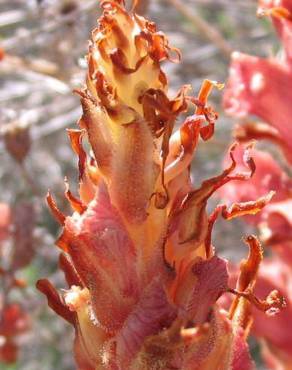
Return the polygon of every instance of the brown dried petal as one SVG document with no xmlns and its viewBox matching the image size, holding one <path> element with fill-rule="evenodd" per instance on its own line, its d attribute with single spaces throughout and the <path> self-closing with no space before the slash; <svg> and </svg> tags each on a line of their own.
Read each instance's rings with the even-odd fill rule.
<svg viewBox="0 0 292 370">
<path fill-rule="evenodd" d="M 16 121 L 15 123 L 11 123 L 5 127 L 3 137 L 4 135 L 4 140 L 5 146 L 8 152 L 16 161 L 21 163 L 25 159 L 29 152 L 31 145 L 31 140 L 30 136 L 29 127 L 25 127 Z"/>
</svg>

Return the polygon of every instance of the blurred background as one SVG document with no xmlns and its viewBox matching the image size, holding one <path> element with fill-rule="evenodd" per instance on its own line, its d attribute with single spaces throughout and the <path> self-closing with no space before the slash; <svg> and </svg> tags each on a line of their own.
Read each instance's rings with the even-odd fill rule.
<svg viewBox="0 0 292 370">
<path fill-rule="evenodd" d="M 0 364 L 0 370 L 39 370 L 71 370 L 75 368 L 71 353 L 73 329 L 48 309 L 45 298 L 35 290 L 36 279 L 47 276 L 57 287 L 64 288 L 63 277 L 58 270 L 58 251 L 54 244 L 59 232 L 58 226 L 49 212 L 45 202 L 46 189 L 51 190 L 64 213 L 70 212 L 64 198 L 64 176 L 68 178 L 72 191 L 76 191 L 78 176 L 76 158 L 71 150 L 65 129 L 69 127 L 75 127 L 81 111 L 78 97 L 71 92 L 83 84 L 86 68 L 85 56 L 91 29 L 95 27 L 99 12 L 98 0 L 0 0 L 0 212 L 0 259 L 0 310 L 7 304 L 19 303 L 23 312 L 20 320 L 17 337 L 12 338 L 15 348 L 20 348 L 15 364 Z M 265 56 L 271 55 L 278 47 L 270 21 L 257 19 L 256 14 L 257 1 L 251 0 L 141 0 L 139 12 L 157 23 L 159 29 L 167 34 L 172 45 L 182 50 L 182 62 L 178 64 L 165 63 L 164 69 L 168 75 L 171 91 L 175 92 L 182 84 L 192 84 L 195 96 L 204 77 L 222 82 L 227 79 L 230 53 L 234 50 Z M 223 113 L 221 106 L 222 90 L 213 94 L 210 101 L 220 115 L 215 136 L 208 144 L 200 143 L 193 167 L 194 182 L 198 185 L 200 181 L 220 172 L 224 155 L 232 139 L 231 133 L 234 122 Z M 247 253 L 240 238 L 247 233 L 247 225 L 241 221 L 219 222 L 216 227 L 216 246 L 223 256 L 237 260 Z M 251 338 L 253 353 L 259 369 L 263 369 L 257 345 Z M 213 206 L 219 200 L 213 199 Z"/>
</svg>

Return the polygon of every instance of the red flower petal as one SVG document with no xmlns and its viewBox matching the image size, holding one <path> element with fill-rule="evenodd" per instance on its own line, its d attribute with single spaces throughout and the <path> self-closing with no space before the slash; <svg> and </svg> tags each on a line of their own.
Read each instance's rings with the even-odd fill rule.
<svg viewBox="0 0 292 370">
<path fill-rule="evenodd" d="M 224 98 L 224 104 L 226 112 L 239 117 L 243 117 L 249 114 L 253 114 L 277 129 L 281 138 L 286 145 L 284 149 L 288 160 L 292 163 L 292 135 L 290 127 L 290 117 L 292 113 L 291 104 L 287 104 L 287 101 L 291 101 L 292 97 L 292 70 L 288 69 L 286 66 L 275 60 L 267 60 L 252 56 L 236 53 L 233 57 L 232 63 L 230 69 L 230 75 Z M 287 152 L 286 148 L 290 149 Z"/>
</svg>

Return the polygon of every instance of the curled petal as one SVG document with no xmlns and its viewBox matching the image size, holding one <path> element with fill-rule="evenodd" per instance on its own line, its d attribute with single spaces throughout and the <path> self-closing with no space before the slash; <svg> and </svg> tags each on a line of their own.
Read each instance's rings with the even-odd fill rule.
<svg viewBox="0 0 292 370">
<path fill-rule="evenodd" d="M 79 180 L 82 180 L 86 165 L 86 153 L 83 148 L 82 145 L 82 141 L 83 131 L 79 130 L 68 129 L 67 131 L 69 138 L 70 139 L 72 148 L 77 155 L 79 159 L 78 165 L 79 169 Z"/>
<path fill-rule="evenodd" d="M 253 288 L 258 270 L 261 262 L 263 258 L 263 250 L 257 238 L 253 235 L 249 235 L 245 240 L 246 243 L 249 247 L 249 253 L 248 258 L 241 263 L 240 270 L 240 275 L 237 284 L 237 289 L 240 291 L 244 291 L 248 288 Z"/>
<path fill-rule="evenodd" d="M 194 102 L 197 106 L 196 113 L 198 115 L 203 115 L 208 123 L 207 126 L 201 128 L 200 133 L 201 136 L 204 141 L 208 140 L 212 137 L 214 133 L 215 121 L 217 120 L 218 116 L 216 112 L 206 105 L 209 96 L 211 92 L 214 87 L 221 90 L 224 86 L 224 84 L 221 84 L 215 81 L 208 80 L 204 80 L 200 91 L 198 96 L 198 100 Z"/>
<path fill-rule="evenodd" d="M 218 118 L 215 113 L 213 119 L 210 118 L 211 109 L 206 106 L 208 98 L 214 86 L 220 87 L 220 85 L 213 81 L 208 80 L 204 80 L 197 98 L 195 99 L 188 97 L 186 98 L 197 105 L 196 114 L 188 117 L 177 132 L 175 132 L 172 136 L 167 138 L 167 149 L 164 154 L 165 161 L 164 180 L 165 184 L 181 174 L 185 170 L 188 168 L 193 158 L 194 151 L 196 148 L 200 134 L 205 141 L 212 136 L 214 128 L 214 121 Z M 208 121 L 208 126 L 202 127 L 204 121 Z"/>
<path fill-rule="evenodd" d="M 87 208 L 87 206 L 79 199 L 74 196 L 71 192 L 69 188 L 69 184 L 66 178 L 65 180 L 65 184 L 66 188 L 65 195 L 74 211 L 79 212 L 77 213 L 82 214 Z"/>
<path fill-rule="evenodd" d="M 262 300 L 258 298 L 249 290 L 243 291 L 245 292 L 240 292 L 237 290 L 232 289 L 229 291 L 240 297 L 242 297 L 246 299 L 252 303 L 256 308 L 264 312 L 269 315 L 274 315 L 280 312 L 287 305 L 284 297 L 280 295 L 278 291 L 274 290 L 270 292 L 266 299 Z"/>
<path fill-rule="evenodd" d="M 208 251 L 207 255 L 208 257 L 210 253 L 211 243 L 211 237 L 214 224 L 218 217 L 220 213 L 224 219 L 228 220 L 245 215 L 254 215 L 261 211 L 271 200 L 275 193 L 272 190 L 269 194 L 260 198 L 255 201 L 244 202 L 240 203 L 233 203 L 229 208 L 225 205 L 218 205 L 209 217 L 208 224 L 208 233 L 206 243 L 206 250 Z"/>
<path fill-rule="evenodd" d="M 57 206 L 57 205 L 50 192 L 48 192 L 47 195 L 46 199 L 49 206 L 55 218 L 60 224 L 60 225 L 64 225 L 65 223 L 65 219 L 66 219 L 65 215 L 61 212 Z"/>
<path fill-rule="evenodd" d="M 252 293 L 254 288 L 255 283 L 260 264 L 263 258 L 263 250 L 258 240 L 255 236 L 251 235 L 244 240 L 249 247 L 249 254 L 247 259 L 241 262 L 240 267 L 240 271 L 239 276 L 237 281 L 236 290 L 241 292 L 245 292 L 247 291 Z M 230 317 L 234 323 L 235 328 L 243 328 L 247 336 L 250 329 L 252 320 L 251 311 L 251 305 L 249 301 L 242 297 L 237 296 L 233 301 L 229 313 Z"/>
<path fill-rule="evenodd" d="M 69 310 L 69 309 L 65 304 L 62 299 L 60 295 L 52 284 L 46 279 L 42 279 L 38 281 L 36 285 L 37 289 L 41 291 L 47 298 L 49 307 L 50 307 L 60 316 L 70 323 L 74 325 L 75 321 L 75 314 Z"/>
<path fill-rule="evenodd" d="M 244 180 L 248 179 L 253 175 L 255 168 L 253 160 L 248 154 L 249 147 L 245 153 L 244 159 L 251 172 L 239 172 L 234 174 L 233 172 L 236 167 L 236 162 L 233 155 L 236 145 L 233 145 L 230 150 L 231 163 L 229 167 L 225 170 L 220 175 L 203 182 L 200 188 L 189 192 L 180 203 L 175 204 L 172 209 L 169 218 L 169 235 L 173 235 L 173 239 L 172 243 L 177 245 L 175 250 L 171 253 L 173 254 L 172 258 L 179 259 L 184 255 L 186 256 L 197 248 L 203 243 L 204 243 L 208 235 L 208 219 L 206 209 L 207 201 L 216 190 L 230 181 L 235 180 Z"/>
<path fill-rule="evenodd" d="M 73 286 L 78 286 L 83 287 L 84 285 L 73 264 L 69 259 L 64 253 L 61 253 L 59 259 L 59 266 L 62 270 L 64 273 L 67 282 L 69 287 Z"/>
<path fill-rule="evenodd" d="M 245 202 L 251 199 L 261 198 L 271 190 L 276 191 L 275 195 L 273 197 L 271 204 L 265 208 L 263 212 L 259 213 L 256 217 L 252 218 L 248 217 L 246 221 L 253 223 L 259 223 L 259 222 L 267 219 L 269 213 L 269 209 L 273 204 L 286 201 L 290 198 L 291 186 L 291 180 L 270 154 L 259 150 L 253 150 L 252 155 L 256 164 L 256 170 L 254 176 L 249 181 L 243 182 L 230 182 L 222 187 L 219 191 L 220 195 L 229 202 Z M 243 147 L 241 145 L 235 153 L 235 157 L 238 164 L 239 169 L 243 169 L 244 166 L 241 160 Z"/>
<path fill-rule="evenodd" d="M 78 157 L 79 179 L 80 186 L 79 189 L 81 200 L 86 204 L 90 202 L 94 197 L 95 190 L 94 187 L 94 183 L 90 177 L 89 170 L 87 163 L 87 155 L 85 151 L 82 146 L 82 140 L 84 132 L 80 130 L 75 130 L 69 129 L 71 130 L 67 130 L 71 143 L 72 148 Z"/>
</svg>

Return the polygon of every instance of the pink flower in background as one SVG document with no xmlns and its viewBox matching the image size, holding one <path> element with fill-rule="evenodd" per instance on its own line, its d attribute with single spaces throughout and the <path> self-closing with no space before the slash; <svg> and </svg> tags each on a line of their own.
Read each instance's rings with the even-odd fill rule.
<svg viewBox="0 0 292 370">
<path fill-rule="evenodd" d="M 291 60 L 292 40 L 292 28 L 291 1 L 263 1 L 260 2 L 260 7 L 262 14 L 264 9 L 266 14 L 270 14 L 273 18 L 284 48 L 284 58 L 280 59 L 275 57 L 273 58 L 265 59 L 236 52 L 233 54 L 230 69 L 230 74 L 224 98 L 224 106 L 227 113 L 237 117 L 245 117 L 249 114 L 255 115 L 263 121 L 270 125 L 270 128 L 262 129 L 256 125 L 249 125 L 249 136 L 251 139 L 253 133 L 255 138 L 271 139 L 277 142 L 282 148 L 288 161 L 292 163 L 292 145 L 291 122 L 290 118 L 292 114 L 291 104 L 287 104 L 292 98 L 292 64 Z"/>
<path fill-rule="evenodd" d="M 262 315 L 258 310 L 253 310 L 254 321 L 253 328 L 253 332 L 259 339 L 263 341 L 263 356 L 270 368 L 279 370 L 282 369 L 290 369 L 292 365 L 292 284 L 291 264 L 283 262 L 283 260 L 275 256 L 272 258 L 267 258 L 262 264 L 256 288 L 256 295 L 265 297 L 268 292 L 274 289 L 279 290 L 286 298 L 287 308 L 282 311 L 278 315 L 272 316 L 267 319 L 266 315 Z"/>
<path fill-rule="evenodd" d="M 18 351 L 17 337 L 28 330 L 30 326 L 30 320 L 28 315 L 22 308 L 18 303 L 10 303 L 0 308 L 0 362 L 6 363 L 8 364 L 17 361 Z"/>
<path fill-rule="evenodd" d="M 291 267 L 290 263 L 285 261 L 277 256 L 264 258 L 264 260 L 260 267 L 255 289 L 256 296 L 260 298 L 266 297 L 270 292 L 275 290 L 279 291 L 281 295 L 285 296 L 286 304 L 286 308 L 277 314 L 268 316 L 254 307 L 252 307 L 252 334 L 256 336 L 259 341 L 261 346 L 262 354 L 264 360 L 269 369 L 278 370 L 290 370 L 292 362 L 292 323 L 291 319 L 292 315 L 292 280 Z M 239 267 L 232 264 L 229 268 L 229 284 L 231 288 L 235 288 L 239 273 Z M 231 297 L 225 296 L 221 299 L 220 304 L 227 309 L 231 306 Z"/>
<path fill-rule="evenodd" d="M 0 206 L 0 300 L 0 363 L 13 363 L 17 361 L 19 349 L 19 336 L 30 329 L 30 318 L 24 307 L 19 303 L 12 296 L 11 292 L 25 287 L 25 282 L 16 276 L 17 270 L 27 266 L 31 260 L 34 254 L 33 232 L 34 224 L 34 213 L 31 205 L 24 203 L 20 203 L 12 209 L 7 203 L 1 203 Z"/>
<path fill-rule="evenodd" d="M 284 53 L 283 58 L 288 68 L 292 68 L 292 0 L 259 0 L 259 4 L 258 15 L 271 15 L 274 25 L 281 40 L 284 49 Z"/>
<path fill-rule="evenodd" d="M 11 221 L 12 216 L 10 206 L 5 203 L 0 203 L 0 216 L 1 214 L 0 221 L 0 243 L 3 241 L 9 236 Z M 1 244 L 0 244 L 0 248 L 1 248 Z"/>
<path fill-rule="evenodd" d="M 277 289 L 287 297 L 287 308 L 278 315 L 268 318 L 256 310 L 253 310 L 253 333 L 261 340 L 263 356 L 269 368 L 277 370 L 288 370 L 292 368 L 292 328 L 290 324 L 292 320 L 292 224 L 291 212 L 292 200 L 292 179 L 271 154 L 256 150 L 253 154 L 257 169 L 254 177 L 247 183 L 231 183 L 224 186 L 221 190 L 222 197 L 231 202 L 245 201 L 249 197 L 254 199 L 271 190 L 276 192 L 271 202 L 263 211 L 254 218 L 247 217 L 246 220 L 258 226 L 262 242 L 272 250 L 272 256 L 265 260 L 260 269 L 255 291 L 259 297 L 263 297 L 273 289 Z M 260 6 L 259 14 L 271 16 L 283 45 L 284 54 L 281 59 L 276 58 L 264 59 L 257 57 L 235 53 L 231 62 L 230 75 L 224 100 L 224 105 L 227 112 L 237 117 L 245 118 L 250 114 L 257 116 L 262 122 L 246 122 L 236 126 L 234 133 L 236 138 L 243 143 L 253 139 L 259 140 L 264 139 L 275 143 L 284 153 L 289 163 L 292 163 L 292 138 L 291 134 L 292 100 L 292 58 L 292 1 L 263 1 L 258 2 Z M 231 273 L 230 284 L 234 286 L 238 275 L 238 269 L 234 266 Z M 238 155 L 242 155 L 243 147 L 240 147 Z"/>
<path fill-rule="evenodd" d="M 224 106 L 227 113 L 237 117 L 243 118 L 250 114 L 256 116 L 270 125 L 269 135 L 280 144 L 285 155 L 288 161 L 292 164 L 292 132 L 291 127 L 292 105 L 286 103 L 292 100 L 292 70 L 284 63 L 276 59 L 264 59 L 235 52 L 232 57 L 230 69 L 230 74 L 224 98 Z M 261 132 L 257 131 L 257 139 L 261 139 Z M 268 130 L 263 134 L 262 138 L 266 139 Z"/>
</svg>

